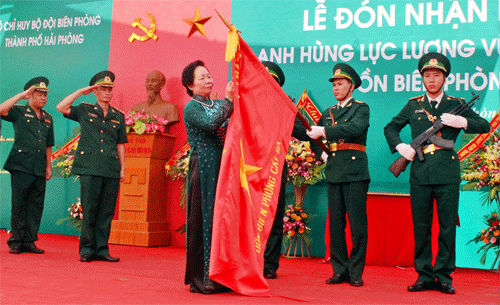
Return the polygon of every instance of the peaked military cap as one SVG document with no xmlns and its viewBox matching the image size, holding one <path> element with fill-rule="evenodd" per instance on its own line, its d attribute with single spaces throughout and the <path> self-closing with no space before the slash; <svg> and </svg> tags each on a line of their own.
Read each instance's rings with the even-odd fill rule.
<svg viewBox="0 0 500 305">
<path fill-rule="evenodd" d="M 354 89 L 358 88 L 361 85 L 362 81 L 358 74 L 356 72 L 352 67 L 347 64 L 343 63 L 338 63 L 334 66 L 333 71 L 333 76 L 328 80 L 331 82 L 338 78 L 346 78 L 350 80 L 354 85 Z"/>
<path fill-rule="evenodd" d="M 113 87 L 114 85 L 115 76 L 113 72 L 106 70 L 98 73 L 93 76 L 89 83 L 90 86 L 97 85 L 98 85 L 106 87 Z"/>
<path fill-rule="evenodd" d="M 26 90 L 32 86 L 36 86 L 35 90 L 47 92 L 49 91 L 48 87 L 49 81 L 46 77 L 40 76 L 32 79 L 27 82 L 24 87 L 24 90 Z"/>
<path fill-rule="evenodd" d="M 285 76 L 281 68 L 275 63 L 268 61 L 262 61 L 263 64 L 278 83 L 281 87 L 284 85 L 285 81 Z"/>
<path fill-rule="evenodd" d="M 446 78 L 449 75 L 451 70 L 451 65 L 447 57 L 442 54 L 435 52 L 431 52 L 426 54 L 421 57 L 418 63 L 418 69 L 421 75 L 423 75 L 423 73 L 426 69 L 430 69 L 432 68 L 442 70 Z"/>
</svg>

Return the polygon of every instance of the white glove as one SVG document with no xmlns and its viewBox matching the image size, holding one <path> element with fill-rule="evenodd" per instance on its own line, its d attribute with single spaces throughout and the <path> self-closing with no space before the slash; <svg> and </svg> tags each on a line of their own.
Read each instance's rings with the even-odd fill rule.
<svg viewBox="0 0 500 305">
<path fill-rule="evenodd" d="M 396 150 L 406 159 L 409 161 L 413 161 L 415 156 L 416 152 L 410 145 L 403 143 L 401 143 L 396 146 Z"/>
<path fill-rule="evenodd" d="M 317 139 L 323 136 L 324 137 L 326 137 L 325 130 L 326 129 L 322 126 L 311 126 L 311 130 L 306 131 L 307 135 L 311 138 L 313 139 Z"/>
<path fill-rule="evenodd" d="M 328 163 L 327 162 L 329 156 L 326 152 L 322 152 L 321 158 L 324 163 Z"/>
<path fill-rule="evenodd" d="M 458 128 L 467 128 L 468 124 L 467 119 L 461 116 L 454 115 L 449 113 L 445 113 L 441 116 L 441 120 L 443 124 L 451 127 Z"/>
</svg>

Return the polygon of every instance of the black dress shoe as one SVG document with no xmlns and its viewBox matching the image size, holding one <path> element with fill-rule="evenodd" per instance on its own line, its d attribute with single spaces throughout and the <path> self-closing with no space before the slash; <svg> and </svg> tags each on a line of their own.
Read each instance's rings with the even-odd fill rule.
<svg viewBox="0 0 500 305">
<path fill-rule="evenodd" d="M 362 279 L 351 279 L 350 281 L 350 285 L 356 287 L 361 287 L 365 284 L 364 283 Z"/>
<path fill-rule="evenodd" d="M 434 290 L 435 288 L 435 282 L 424 282 L 420 280 L 418 280 L 412 285 L 407 287 L 408 291 L 413 292 L 417 292 L 430 290 Z"/>
<path fill-rule="evenodd" d="M 270 269 L 265 269 L 264 272 L 264 277 L 267 279 L 276 279 L 277 277 L 277 275 L 276 270 Z"/>
<path fill-rule="evenodd" d="M 10 248 L 9 253 L 14 254 L 20 254 L 22 253 L 21 249 L 22 248 L 18 246 L 14 246 Z"/>
<path fill-rule="evenodd" d="M 454 288 L 452 287 L 451 283 L 441 283 L 437 282 L 436 285 L 436 290 L 437 290 L 443 293 L 448 294 L 455 294 L 456 292 Z"/>
<path fill-rule="evenodd" d="M 110 256 L 111 255 L 104 255 L 100 256 L 96 256 L 94 260 L 110 262 L 118 262 L 119 260 L 119 258 L 115 258 Z"/>
<path fill-rule="evenodd" d="M 326 284 L 339 284 L 347 282 L 350 282 L 350 277 L 347 275 L 339 274 L 337 274 L 326 280 Z"/>
<path fill-rule="evenodd" d="M 88 254 L 86 255 L 81 255 L 80 257 L 80 261 L 83 262 L 91 262 L 92 260 L 92 255 Z"/>
<path fill-rule="evenodd" d="M 28 253 L 41 254 L 45 253 L 45 251 L 36 247 L 34 244 L 28 244 L 30 245 L 25 245 L 21 247 L 21 251 Z"/>
</svg>

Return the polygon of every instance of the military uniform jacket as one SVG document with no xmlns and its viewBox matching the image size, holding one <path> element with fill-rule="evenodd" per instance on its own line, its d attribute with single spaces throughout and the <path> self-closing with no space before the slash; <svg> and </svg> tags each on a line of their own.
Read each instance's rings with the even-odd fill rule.
<svg viewBox="0 0 500 305">
<path fill-rule="evenodd" d="M 413 139 L 432 126 L 432 123 L 423 109 L 438 119 L 443 113 L 448 113 L 464 102 L 464 100 L 448 96 L 444 94 L 440 103 L 437 109 L 432 109 L 426 95 L 424 95 L 410 99 L 398 115 L 391 120 L 384 128 L 385 135 L 392 153 L 396 152 L 396 146 L 402 142 L 399 133 L 405 126 L 409 124 L 411 129 L 411 135 Z M 433 184 L 443 184 L 460 183 L 460 168 L 458 154 L 452 149 L 442 149 L 432 153 L 424 154 L 424 161 L 419 161 L 416 154 L 411 166 L 410 179 L 410 183 L 422 185 Z M 467 133 L 485 133 L 490 131 L 490 124 L 470 109 L 460 115 L 467 119 L 468 123 L 468 127 L 464 131 Z M 445 126 L 441 131 L 441 138 L 455 141 L 461 130 L 456 128 Z"/>
<path fill-rule="evenodd" d="M 104 117 L 102 108 L 97 104 L 95 105 L 83 103 L 77 106 L 71 106 L 69 115 L 64 116 L 70 119 L 79 122 L 81 127 L 81 135 L 76 152 L 71 172 L 78 175 L 89 175 L 106 177 L 119 179 L 121 167 L 117 150 L 117 144 L 123 143 L 127 143 L 127 138 L 124 114 L 119 110 L 110 106 L 106 117 Z"/>
<path fill-rule="evenodd" d="M 326 138 L 328 142 L 327 145 L 335 143 L 349 143 L 362 145 L 366 145 L 370 113 L 368 104 L 351 99 L 346 106 L 342 108 L 336 105 L 325 110 L 322 115 L 317 125 L 325 127 Z M 329 156 L 325 170 L 326 180 L 331 183 L 340 183 L 370 180 L 368 165 L 368 160 L 366 152 L 355 150 L 341 150 L 337 151 L 333 151 Z M 322 153 L 322 151 L 315 141 L 311 141 L 311 146 L 319 159 Z"/>
<path fill-rule="evenodd" d="M 24 105 L 15 105 L 11 108 L 6 116 L 2 116 L 2 119 L 13 123 L 14 133 L 14 144 L 3 168 L 9 171 L 18 171 L 42 177 L 46 177 L 46 169 L 47 163 L 46 148 L 54 145 L 54 133 L 52 116 L 42 109 L 40 112 L 40 118 L 38 118 L 34 110 L 28 104 Z"/>
</svg>

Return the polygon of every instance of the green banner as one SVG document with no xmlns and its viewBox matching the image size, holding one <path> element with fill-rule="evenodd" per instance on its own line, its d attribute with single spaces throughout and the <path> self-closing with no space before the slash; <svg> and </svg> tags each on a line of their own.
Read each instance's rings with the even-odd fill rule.
<svg viewBox="0 0 500 305">
<path fill-rule="evenodd" d="M 481 97 L 473 109 L 489 121 L 496 113 L 499 106 L 499 58 L 500 50 L 498 1 L 479 0 L 445 1 L 402 1 L 391 4 L 383 0 L 346 1 L 312 0 L 302 1 L 233 1 L 232 21 L 260 59 L 278 63 L 285 73 L 286 82 L 283 88 L 285 92 L 298 100 L 304 88 L 321 111 L 336 104 L 328 78 L 332 77 L 334 63 L 345 62 L 352 66 L 362 78 L 362 86 L 353 94 L 354 98 L 365 102 L 370 106 L 371 114 L 367 147 L 371 179 L 370 192 L 408 193 L 408 171 L 396 179 L 387 169 L 398 156 L 391 155 L 383 133 L 383 128 L 402 108 L 410 98 L 424 94 L 422 78 L 417 70 L 418 59 L 425 53 L 433 51 L 441 52 L 449 58 L 452 65 L 451 73 L 444 88 L 448 95 L 470 99 L 472 90 Z M 411 141 L 408 127 L 401 132 L 404 141 Z M 248 17 L 249 11 L 259 18 Z"/>
</svg>

